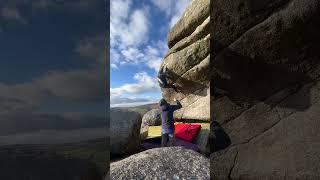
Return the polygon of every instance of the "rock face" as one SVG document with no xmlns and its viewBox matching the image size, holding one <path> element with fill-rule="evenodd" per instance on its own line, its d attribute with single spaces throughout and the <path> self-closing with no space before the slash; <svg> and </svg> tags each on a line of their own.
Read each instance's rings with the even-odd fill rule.
<svg viewBox="0 0 320 180">
<path fill-rule="evenodd" d="M 210 44 L 211 68 L 211 83 L 212 87 L 211 102 L 211 113 L 221 125 L 232 142 L 228 147 L 211 154 L 211 176 L 218 179 L 320 179 L 320 145 L 318 141 L 320 137 L 320 43 L 320 0 L 263 0 L 255 2 L 248 0 L 237 0 L 233 1 L 213 0 L 210 5 L 210 26 L 211 40 Z"/>
<path fill-rule="evenodd" d="M 177 83 L 178 89 L 182 92 L 176 92 L 172 89 L 162 89 L 162 95 L 168 102 L 173 103 L 173 98 L 180 99 L 183 108 L 175 112 L 174 117 L 178 119 L 210 120 L 210 81 L 209 70 L 210 66 L 209 45 L 210 37 L 209 32 L 210 28 L 209 7 L 209 0 L 197 0 L 191 2 L 181 18 L 171 30 L 168 36 L 168 42 L 169 50 L 161 66 L 167 63 L 170 78 L 169 83 Z"/>
<path fill-rule="evenodd" d="M 161 118 L 160 113 L 158 109 L 153 109 L 147 112 L 147 113 L 143 115 L 141 127 L 142 130 L 145 126 L 157 126 L 161 125 Z"/>
<path fill-rule="evenodd" d="M 160 113 L 158 109 L 152 109 L 143 115 L 141 127 L 140 131 L 140 135 L 142 140 L 145 139 L 148 135 L 148 127 L 151 126 L 157 126 L 161 125 L 161 117 Z"/>
<path fill-rule="evenodd" d="M 124 179 L 201 179 L 205 180 L 210 179 L 210 167 L 209 159 L 191 150 L 187 150 L 181 147 L 168 147 L 164 148 L 157 148 L 148 150 L 131 156 L 123 160 L 117 162 L 111 163 L 110 172 L 110 179 L 115 179 L 119 180 Z"/>
<path fill-rule="evenodd" d="M 110 144 L 110 153 L 113 154 L 125 154 L 134 152 L 138 150 L 140 143 L 140 134 L 141 120 L 141 116 L 140 114 L 136 112 L 132 112 L 124 109 L 111 109 L 110 114 L 110 126 L 109 130 Z"/>
</svg>

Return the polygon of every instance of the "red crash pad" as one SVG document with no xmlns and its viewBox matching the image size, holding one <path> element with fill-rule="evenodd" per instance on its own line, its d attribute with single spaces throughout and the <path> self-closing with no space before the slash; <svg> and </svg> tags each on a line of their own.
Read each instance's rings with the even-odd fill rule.
<svg viewBox="0 0 320 180">
<path fill-rule="evenodd" d="M 186 141 L 191 142 L 196 138 L 199 133 L 201 129 L 201 125 L 199 124 L 187 124 L 181 123 L 183 124 L 176 124 L 175 127 L 175 137 Z"/>
</svg>

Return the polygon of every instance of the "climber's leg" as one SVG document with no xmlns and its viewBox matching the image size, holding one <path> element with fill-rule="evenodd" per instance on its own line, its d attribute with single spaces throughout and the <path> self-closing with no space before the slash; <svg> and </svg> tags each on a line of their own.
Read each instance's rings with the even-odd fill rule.
<svg viewBox="0 0 320 180">
<path fill-rule="evenodd" d="M 165 134 L 162 134 L 162 138 L 161 145 L 162 147 L 166 147 L 169 139 L 169 136 L 166 132 Z"/>
<path fill-rule="evenodd" d="M 164 75 L 160 75 L 159 77 L 158 75 L 158 80 L 160 87 L 164 88 L 168 88 L 169 86 L 167 79 Z"/>
<path fill-rule="evenodd" d="M 172 84 L 169 84 L 168 82 L 168 78 L 166 74 L 164 72 L 166 71 L 162 72 L 158 75 L 158 79 L 159 85 L 161 88 L 173 88 L 176 92 L 180 92 L 177 87 L 176 83 Z"/>
<path fill-rule="evenodd" d="M 169 134 L 169 136 L 170 146 L 174 146 L 174 134 Z"/>
</svg>

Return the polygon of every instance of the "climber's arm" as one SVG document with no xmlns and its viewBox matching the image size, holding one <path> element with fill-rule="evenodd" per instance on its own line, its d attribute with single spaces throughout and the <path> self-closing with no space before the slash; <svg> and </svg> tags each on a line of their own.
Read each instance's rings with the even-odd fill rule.
<svg viewBox="0 0 320 180">
<path fill-rule="evenodd" d="M 176 105 L 172 105 L 174 110 L 178 110 L 178 109 L 182 108 L 182 106 L 180 102 L 181 101 L 179 101 L 174 98 L 174 100 L 177 104 Z"/>
</svg>

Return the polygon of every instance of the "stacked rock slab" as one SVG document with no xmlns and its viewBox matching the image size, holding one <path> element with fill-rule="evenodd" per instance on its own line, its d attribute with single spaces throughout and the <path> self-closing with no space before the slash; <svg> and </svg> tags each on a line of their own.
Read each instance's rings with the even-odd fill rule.
<svg viewBox="0 0 320 180">
<path fill-rule="evenodd" d="M 149 126 L 160 126 L 161 124 L 161 117 L 160 113 L 158 109 L 152 109 L 143 115 L 142 120 L 140 131 L 141 140 L 147 139 L 148 133 Z"/>
<path fill-rule="evenodd" d="M 232 144 L 227 148 L 211 154 L 211 176 L 217 179 L 319 179 L 320 169 L 320 118 L 320 19 L 320 0 L 263 0 L 259 1 L 243 0 L 226 1 L 222 0 L 212 0 L 210 5 L 211 61 L 211 88 L 221 90 L 225 93 L 212 94 L 212 105 L 211 110 L 230 138 Z"/>
<path fill-rule="evenodd" d="M 162 89 L 162 95 L 169 103 L 173 103 L 174 98 L 179 99 L 183 107 L 180 111 L 176 111 L 174 115 L 175 119 L 183 119 L 206 120 L 210 120 L 210 84 L 209 68 L 210 66 L 209 45 L 210 37 L 209 33 L 210 29 L 209 4 L 209 0 L 193 0 L 187 8 L 180 20 L 175 25 L 171 30 L 168 36 L 168 42 L 169 50 L 161 66 L 167 63 L 167 66 L 170 78 L 169 83 L 177 83 L 178 88 L 182 92 L 176 92 L 172 89 Z"/>
<path fill-rule="evenodd" d="M 110 146 L 110 153 L 113 154 L 127 154 L 137 152 L 139 149 L 141 139 L 140 138 L 141 116 L 139 113 L 127 110 L 128 109 L 119 109 L 115 108 L 110 110 L 110 126 L 109 130 Z"/>
</svg>

